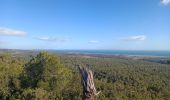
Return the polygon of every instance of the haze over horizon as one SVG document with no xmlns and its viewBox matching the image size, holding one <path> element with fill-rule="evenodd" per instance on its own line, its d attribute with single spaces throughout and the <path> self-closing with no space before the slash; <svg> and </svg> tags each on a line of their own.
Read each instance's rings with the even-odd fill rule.
<svg viewBox="0 0 170 100">
<path fill-rule="evenodd" d="M 170 0 L 35 0 L 0 0 L 0 48 L 15 49 L 40 49 L 71 50 L 85 50 L 83 49 L 90 50 L 170 50 L 170 38 Z"/>
</svg>

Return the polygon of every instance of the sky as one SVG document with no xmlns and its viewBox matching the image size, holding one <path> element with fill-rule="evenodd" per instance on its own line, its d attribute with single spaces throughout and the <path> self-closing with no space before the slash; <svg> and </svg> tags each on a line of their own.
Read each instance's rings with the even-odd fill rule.
<svg viewBox="0 0 170 100">
<path fill-rule="evenodd" d="M 170 0 L 0 0 L 0 49 L 43 49 L 66 50 L 170 50 Z"/>
</svg>

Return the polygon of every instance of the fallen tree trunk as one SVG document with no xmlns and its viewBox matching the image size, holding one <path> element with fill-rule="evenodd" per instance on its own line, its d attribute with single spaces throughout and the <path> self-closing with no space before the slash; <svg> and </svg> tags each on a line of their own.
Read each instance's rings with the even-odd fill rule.
<svg viewBox="0 0 170 100">
<path fill-rule="evenodd" d="M 98 100 L 97 95 L 100 94 L 96 92 L 96 89 L 94 84 L 92 71 L 87 69 L 88 68 L 79 67 L 79 70 L 82 77 L 83 92 L 83 95 L 82 100 Z"/>
</svg>

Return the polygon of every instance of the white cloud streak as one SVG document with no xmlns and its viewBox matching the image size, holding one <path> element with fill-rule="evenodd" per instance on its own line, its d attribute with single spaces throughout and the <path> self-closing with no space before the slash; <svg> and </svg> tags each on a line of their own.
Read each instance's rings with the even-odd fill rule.
<svg viewBox="0 0 170 100">
<path fill-rule="evenodd" d="M 137 35 L 135 36 L 131 36 L 124 39 L 124 40 L 129 41 L 142 41 L 146 40 L 146 36 L 144 35 Z"/>
<path fill-rule="evenodd" d="M 10 43 L 6 41 L 1 41 L 0 39 L 0 48 L 4 47 Z"/>
<path fill-rule="evenodd" d="M 165 5 L 166 5 L 170 4 L 170 0 L 161 0 L 161 3 Z"/>
<path fill-rule="evenodd" d="M 87 43 L 89 43 L 96 44 L 94 43 L 98 43 L 100 42 L 96 40 L 92 40 Z"/>
<path fill-rule="evenodd" d="M 44 41 L 55 42 L 65 42 L 69 40 L 69 39 L 62 37 L 53 37 L 46 36 L 42 37 L 37 37 L 36 39 Z"/>
<path fill-rule="evenodd" d="M 10 28 L 0 27 L 0 35 L 13 36 L 24 36 L 28 33 L 23 31 L 11 29 Z"/>
</svg>

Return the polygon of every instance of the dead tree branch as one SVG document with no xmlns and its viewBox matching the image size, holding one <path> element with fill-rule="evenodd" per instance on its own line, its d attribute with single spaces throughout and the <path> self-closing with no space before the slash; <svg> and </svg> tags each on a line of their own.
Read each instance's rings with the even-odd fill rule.
<svg viewBox="0 0 170 100">
<path fill-rule="evenodd" d="M 79 70 L 82 77 L 83 92 L 83 95 L 82 100 L 97 100 L 97 95 L 100 94 L 96 92 L 96 89 L 94 84 L 92 71 L 87 69 L 88 68 L 79 67 Z"/>
</svg>

